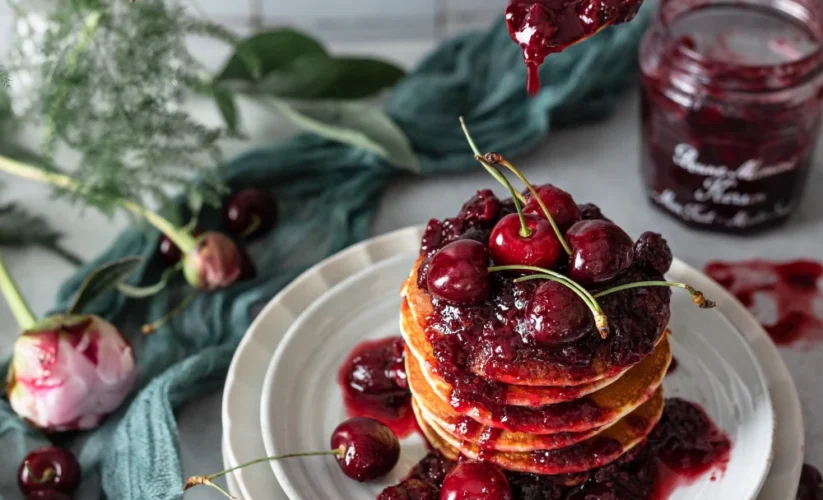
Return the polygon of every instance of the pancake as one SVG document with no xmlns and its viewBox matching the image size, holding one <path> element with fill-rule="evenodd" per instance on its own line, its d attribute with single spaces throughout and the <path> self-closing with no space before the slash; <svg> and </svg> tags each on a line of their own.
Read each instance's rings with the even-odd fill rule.
<svg viewBox="0 0 823 500">
<path fill-rule="evenodd" d="M 473 444 L 462 441 L 452 436 L 434 422 L 426 421 L 421 413 L 418 421 L 426 434 L 436 434 L 433 444 L 439 451 L 442 447 L 452 453 L 457 450 L 466 457 L 492 463 L 506 470 L 546 475 L 575 474 L 604 466 L 616 460 L 634 447 L 643 442 L 660 419 L 664 407 L 663 388 L 657 390 L 653 397 L 634 411 L 601 433 L 573 446 L 556 450 L 536 451 L 521 453 L 515 453 L 484 450 Z M 444 442 L 450 446 L 443 447 Z"/>
<path fill-rule="evenodd" d="M 606 426 L 626 415 L 650 399 L 661 384 L 671 360 L 671 351 L 666 335 L 652 354 L 613 383 L 597 392 L 576 400 L 558 404 L 533 407 L 499 405 L 490 409 L 479 405 L 455 405 L 450 391 L 442 392 L 441 384 L 430 384 L 426 376 L 426 370 L 407 349 L 406 362 L 407 379 L 412 392 L 426 411 L 448 426 L 465 423 L 465 416 L 481 425 L 480 429 L 467 429 L 465 433 L 480 436 L 497 434 L 496 430 L 542 435 L 564 433 L 582 433 Z M 520 436 L 511 435 L 511 446 L 523 446 Z M 495 430 L 485 429 L 481 426 L 491 427 Z M 560 439 L 573 439 L 566 436 Z"/>
<path fill-rule="evenodd" d="M 493 313 L 499 311 L 501 301 L 506 301 L 506 312 L 515 308 L 514 288 L 528 290 L 538 285 L 535 281 L 513 285 L 510 275 L 506 277 L 494 272 L 496 292 L 488 303 L 469 307 L 457 307 L 435 302 L 427 292 L 418 287 L 418 271 L 423 260 L 422 256 L 416 263 L 402 290 L 414 319 L 425 334 L 425 342 L 418 341 L 413 346 L 413 350 L 427 359 L 437 359 L 435 345 L 451 342 L 457 333 L 462 334 L 458 347 L 461 351 L 461 362 L 474 373 L 486 379 L 513 385 L 562 387 L 583 385 L 618 376 L 629 367 L 639 362 L 652 351 L 664 332 L 670 316 L 669 304 L 671 292 L 668 288 L 639 288 L 611 294 L 598 300 L 608 317 L 611 330 L 609 338 L 602 341 L 594 328 L 582 339 L 572 344 L 551 349 L 525 345 L 510 325 L 505 333 Z M 640 267 L 632 267 L 608 286 L 614 286 L 627 282 L 662 279 L 661 275 Z M 501 336 L 481 335 L 488 328 L 508 334 L 506 348 L 500 348 Z"/>
<path fill-rule="evenodd" d="M 501 384 L 503 404 L 517 406 L 539 406 L 560 403 L 574 400 L 603 388 L 613 382 L 629 369 L 627 368 L 614 377 L 604 378 L 594 382 L 573 386 L 530 386 Z M 401 306 L 400 329 L 406 343 L 420 363 L 426 366 L 436 366 L 437 361 L 428 342 L 424 331 L 414 319 L 407 299 L 404 298 Z M 431 370 L 434 379 L 430 383 L 444 386 L 439 388 L 438 392 L 451 391 L 451 386 Z"/>
</svg>

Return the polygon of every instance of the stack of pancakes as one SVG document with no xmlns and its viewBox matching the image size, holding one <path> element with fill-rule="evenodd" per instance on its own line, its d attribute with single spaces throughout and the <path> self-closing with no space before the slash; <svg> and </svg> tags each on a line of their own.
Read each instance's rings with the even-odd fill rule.
<svg viewBox="0 0 823 500">
<path fill-rule="evenodd" d="M 667 331 L 663 333 L 651 354 L 632 366 L 613 370 L 595 363 L 585 371 L 576 372 L 561 364 L 512 377 L 494 373 L 494 382 L 505 385 L 503 407 L 490 410 L 479 404 L 456 404 L 452 395 L 452 387 L 438 372 L 438 363 L 430 340 L 439 333 L 426 328 L 435 310 L 429 294 L 417 286 L 417 272 L 420 259 L 402 289 L 401 330 L 406 343 L 406 369 L 417 421 L 431 444 L 445 456 L 455 460 L 460 455 L 493 463 L 505 470 L 548 475 L 563 475 L 559 479 L 573 484 L 584 472 L 609 464 L 643 441 L 660 419 L 664 405 L 661 383 L 672 360 Z M 477 376 L 491 380 L 491 376 L 473 368 Z"/>
</svg>

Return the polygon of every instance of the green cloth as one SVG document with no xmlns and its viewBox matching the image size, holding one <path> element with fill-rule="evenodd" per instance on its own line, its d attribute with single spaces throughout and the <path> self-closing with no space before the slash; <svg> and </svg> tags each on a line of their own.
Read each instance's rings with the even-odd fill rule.
<svg viewBox="0 0 823 500">
<path fill-rule="evenodd" d="M 371 153 L 304 134 L 286 141 L 242 155 L 229 163 L 227 182 L 233 187 L 253 186 L 271 188 L 278 200 L 282 218 L 276 230 L 249 248 L 260 276 L 218 292 L 201 294 L 183 314 L 149 338 L 141 335 L 139 326 L 161 316 L 189 291 L 181 280 L 150 299 L 135 301 L 112 292 L 94 303 L 91 311 L 115 322 L 134 344 L 139 368 L 138 388 L 130 399 L 98 429 L 78 435 L 56 437 L 76 451 L 84 471 L 84 492 L 113 500 L 145 500 L 179 498 L 183 482 L 174 409 L 195 397 L 221 390 L 234 350 L 253 319 L 253 313 L 301 272 L 326 257 L 366 237 L 382 189 L 398 171 Z M 531 149 L 554 127 L 602 118 L 611 112 L 620 92 L 635 81 L 638 43 L 649 15 L 645 10 L 635 22 L 606 30 L 592 39 L 550 57 L 541 72 L 544 86 L 538 97 L 528 98 L 525 92 L 525 69 L 518 48 L 510 39 L 502 22 L 485 32 L 462 35 L 443 44 L 393 90 L 386 109 L 408 135 L 419 157 L 422 175 L 477 168 L 459 127 L 458 116 L 465 115 L 479 147 L 512 155 Z M 146 284 L 158 279 L 163 267 L 155 256 L 159 233 L 145 227 L 135 227 L 121 233 L 111 246 L 62 285 L 53 311 L 63 311 L 87 273 L 101 264 L 124 256 L 141 255 L 150 259 L 131 282 Z M 28 451 L 49 442 L 20 421 L 4 399 L 0 401 L 0 493 L 7 499 L 21 498 L 15 482 L 16 469 Z M 202 215 L 206 227 L 218 227 L 216 213 L 210 210 Z"/>
</svg>

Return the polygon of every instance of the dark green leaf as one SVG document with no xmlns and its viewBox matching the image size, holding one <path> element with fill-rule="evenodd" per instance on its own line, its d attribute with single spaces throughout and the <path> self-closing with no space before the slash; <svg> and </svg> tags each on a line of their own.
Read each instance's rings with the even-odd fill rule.
<svg viewBox="0 0 823 500">
<path fill-rule="evenodd" d="M 112 289 L 133 273 L 144 260 L 143 257 L 128 257 L 108 263 L 100 267 L 89 274 L 79 289 L 75 297 L 73 302 L 67 311 L 67 315 L 79 314 L 89 304 L 98 297 Z"/>
<path fill-rule="evenodd" d="M 371 59 L 359 58 L 339 58 L 322 55 L 300 57 L 292 64 L 281 70 L 273 71 L 252 87 L 252 93 L 263 93 L 279 97 L 310 99 L 356 99 L 371 96 L 384 89 L 392 86 L 405 75 L 402 69 L 390 63 Z"/>
<path fill-rule="evenodd" d="M 230 134 L 236 134 L 237 130 L 237 123 L 238 117 L 236 105 L 233 94 L 229 91 L 215 84 L 212 89 L 212 93 L 216 104 L 226 124 L 226 126 Z"/>
<path fill-rule="evenodd" d="M 291 29 L 280 29 L 257 34 L 243 41 L 238 45 L 234 54 L 216 79 L 218 81 L 236 80 L 253 81 L 272 72 L 286 67 L 299 58 L 312 55 L 323 55 L 327 53 L 322 45 L 311 37 Z"/>
<path fill-rule="evenodd" d="M 418 164 L 407 136 L 387 114 L 378 107 L 361 102 L 329 101 L 304 101 L 289 103 L 280 99 L 269 97 L 263 100 L 302 128 L 327 138 L 371 151 L 383 157 L 393 165 L 407 170 L 418 171 Z"/>
</svg>

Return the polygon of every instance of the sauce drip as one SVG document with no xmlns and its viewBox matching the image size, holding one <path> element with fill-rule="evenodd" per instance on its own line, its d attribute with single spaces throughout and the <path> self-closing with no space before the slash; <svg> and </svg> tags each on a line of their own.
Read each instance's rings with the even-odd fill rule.
<svg viewBox="0 0 823 500">
<path fill-rule="evenodd" d="M 727 289 L 758 318 L 775 343 L 779 345 L 788 345 L 798 342 L 808 342 L 823 339 L 823 274 L 823 264 L 814 261 L 800 260 L 783 263 L 777 263 L 761 260 L 734 262 L 711 262 L 706 267 L 706 273 Z M 775 318 L 768 318 L 769 309 L 775 309 Z"/>
<path fill-rule="evenodd" d="M 719 480 L 728 461 L 732 443 L 698 405 L 679 399 L 668 399 L 664 411 L 663 418 L 650 435 L 646 445 L 637 447 L 613 463 L 583 474 L 552 476 L 506 472 L 514 494 L 514 500 L 610 500 L 630 498 L 634 500 L 666 500 L 678 486 L 685 485 L 706 474 L 711 474 L 710 480 Z M 424 458 L 400 484 L 386 489 L 378 496 L 378 500 L 423 500 L 439 498 L 439 489 L 445 474 L 455 463 L 433 451 Z M 806 489 L 813 488 L 818 477 L 804 468 Z M 798 497 L 798 500 L 820 500 L 817 496 Z"/>
<path fill-rule="evenodd" d="M 384 423 L 392 429 L 399 438 L 406 437 L 418 429 L 411 405 L 411 396 L 406 379 L 404 360 L 404 343 L 402 337 L 392 337 L 384 339 L 363 342 L 355 347 L 338 371 L 338 382 L 343 392 L 345 406 L 349 417 L 369 417 Z"/>
<path fill-rule="evenodd" d="M 527 92 L 532 96 L 540 91 L 539 67 L 548 55 L 558 52 L 595 34 L 606 26 L 630 21 L 635 17 L 643 0 L 510 0 L 506 10 L 506 20 L 511 38 L 521 46 L 527 69 Z"/>
</svg>

